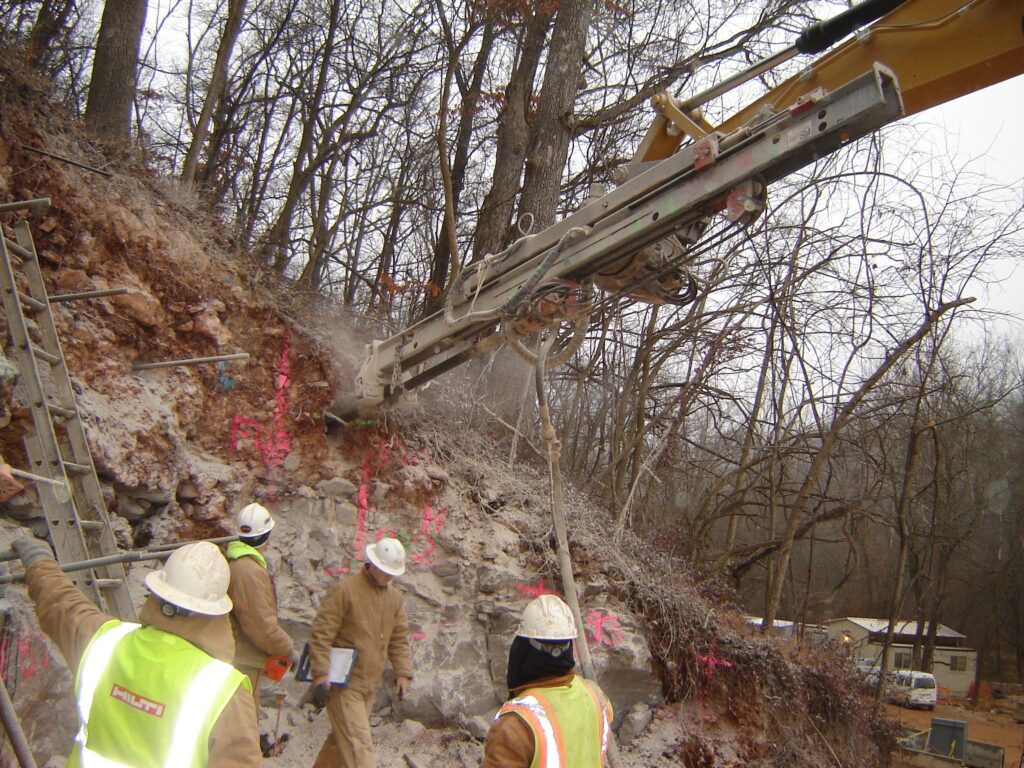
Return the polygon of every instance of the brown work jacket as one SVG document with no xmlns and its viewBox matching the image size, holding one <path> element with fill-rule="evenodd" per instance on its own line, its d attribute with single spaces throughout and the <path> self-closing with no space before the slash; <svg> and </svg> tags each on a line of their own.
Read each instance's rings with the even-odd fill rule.
<svg viewBox="0 0 1024 768">
<path fill-rule="evenodd" d="M 521 717 L 511 714 L 504 714 L 492 723 L 484 742 L 484 760 L 480 768 L 530 768 L 534 759 L 535 745 L 534 736 L 530 727 Z M 566 675 L 548 678 L 532 682 L 511 690 L 512 699 L 528 689 L 570 685 L 575 674 L 571 672 Z"/>
<path fill-rule="evenodd" d="M 312 676 L 317 678 L 328 674 L 330 647 L 355 648 L 357 657 L 347 686 L 364 694 L 375 691 L 380 684 L 386 662 L 389 658 L 396 675 L 411 678 L 413 673 L 408 636 L 408 624 L 401 593 L 391 584 L 384 587 L 377 585 L 364 567 L 358 572 L 336 582 L 328 589 L 314 620 L 309 640 Z"/>
<path fill-rule="evenodd" d="M 77 674 L 81 658 L 89 642 L 100 627 L 113 618 L 103 612 L 82 593 L 60 569 L 56 561 L 48 559 L 36 562 L 26 570 L 26 579 L 30 596 L 35 603 L 40 627 L 57 644 L 73 676 Z M 263 765 L 253 696 L 240 685 L 226 706 L 212 729 L 209 739 L 209 767 L 214 768 L 258 768 Z M 151 596 L 145 602 L 139 616 L 140 623 L 181 637 L 214 658 L 231 664 L 234 654 L 234 646 L 227 617 L 197 615 L 168 617 L 161 613 L 157 600 Z"/>
<path fill-rule="evenodd" d="M 233 603 L 230 619 L 235 646 L 235 664 L 241 667 L 263 668 L 267 656 L 291 656 L 294 646 L 291 637 L 281 628 L 277 618 L 277 601 L 274 586 L 268 571 L 252 555 L 229 560 L 231 576 L 228 594 Z"/>
</svg>

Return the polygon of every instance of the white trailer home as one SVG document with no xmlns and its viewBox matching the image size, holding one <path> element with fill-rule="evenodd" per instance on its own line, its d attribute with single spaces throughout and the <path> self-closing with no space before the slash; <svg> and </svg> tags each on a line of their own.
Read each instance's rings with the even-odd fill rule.
<svg viewBox="0 0 1024 768">
<path fill-rule="evenodd" d="M 968 646 L 966 636 L 940 623 L 937 629 L 933 673 L 939 686 L 940 697 L 966 697 L 974 680 L 978 652 Z M 842 617 L 824 622 L 829 639 L 836 641 L 850 660 L 867 660 L 875 667 L 880 666 L 882 650 L 888 626 L 888 620 L 856 617 Z M 910 670 L 913 645 L 918 622 L 900 620 L 896 625 L 889 657 L 889 670 Z M 923 631 L 927 635 L 927 623 Z"/>
</svg>

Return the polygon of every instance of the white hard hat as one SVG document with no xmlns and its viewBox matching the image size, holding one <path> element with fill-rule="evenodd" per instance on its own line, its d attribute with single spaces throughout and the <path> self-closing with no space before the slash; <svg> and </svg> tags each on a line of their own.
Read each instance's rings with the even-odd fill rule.
<svg viewBox="0 0 1024 768">
<path fill-rule="evenodd" d="M 163 569 L 148 574 L 145 579 L 146 585 L 152 593 L 169 603 L 199 614 L 212 615 L 224 615 L 232 610 L 232 602 L 227 593 L 230 580 L 230 570 L 226 560 L 218 548 L 210 542 L 201 541 L 182 546 L 169 557 Z"/>
<path fill-rule="evenodd" d="M 374 544 L 368 544 L 365 549 L 366 556 L 370 562 L 386 574 L 397 577 L 402 576 L 405 572 L 406 553 L 403 545 L 395 538 L 383 538 Z"/>
<path fill-rule="evenodd" d="M 556 595 L 546 594 L 533 599 L 523 611 L 520 623 L 516 632 L 517 636 L 542 640 L 567 640 L 576 639 L 578 634 L 573 615 L 567 604 Z"/>
<path fill-rule="evenodd" d="M 258 503 L 250 503 L 241 509 L 236 516 L 236 524 L 240 536 L 246 538 L 257 537 L 269 532 L 273 529 L 275 522 L 268 510 Z"/>
</svg>

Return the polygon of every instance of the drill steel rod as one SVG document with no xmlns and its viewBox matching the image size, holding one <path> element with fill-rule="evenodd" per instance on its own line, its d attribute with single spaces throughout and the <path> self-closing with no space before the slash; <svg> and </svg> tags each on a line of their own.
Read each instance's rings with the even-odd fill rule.
<svg viewBox="0 0 1024 768">
<path fill-rule="evenodd" d="M 66 484 L 60 480 L 56 480 L 11 467 L 8 472 L 13 476 L 60 488 L 67 488 Z M 0 557 L 0 561 L 2 561 L 3 557 Z"/>
<path fill-rule="evenodd" d="M 113 175 L 111 172 L 86 165 L 68 158 L 26 145 L 22 145 L 23 149 L 43 155 L 66 163 L 76 167 L 102 175 L 109 178 Z"/>
<path fill-rule="evenodd" d="M 232 353 L 234 354 L 166 361 L 151 363 L 137 363 L 133 364 L 133 372 L 176 366 L 200 364 L 214 362 L 236 360 L 245 360 L 249 358 L 249 353 Z"/>
<path fill-rule="evenodd" d="M 49 207 L 51 203 L 49 198 L 38 198 L 4 204 L 0 204 L 0 213 L 16 212 L 17 211 L 35 209 L 35 208 L 44 209 Z"/>
<path fill-rule="evenodd" d="M 65 294 L 61 294 L 48 297 L 49 304 L 56 303 L 111 296 L 128 294 L 131 289 L 124 287 L 120 288 L 104 289 L 99 290 L 87 291 Z"/>
</svg>

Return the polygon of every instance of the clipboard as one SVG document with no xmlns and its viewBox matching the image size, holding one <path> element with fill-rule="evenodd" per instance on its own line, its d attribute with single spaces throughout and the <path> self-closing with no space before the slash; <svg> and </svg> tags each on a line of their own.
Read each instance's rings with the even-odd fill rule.
<svg viewBox="0 0 1024 768">
<path fill-rule="evenodd" d="M 347 686 L 357 653 L 353 648 L 335 648 L 331 648 L 328 674 L 330 685 L 342 687 Z M 307 642 L 303 649 L 298 667 L 295 672 L 295 680 L 303 682 L 312 682 L 310 650 Z"/>
<path fill-rule="evenodd" d="M 328 675 L 330 686 L 343 687 L 347 686 L 356 657 L 357 651 L 353 648 L 346 648 L 332 647 L 330 651 Z"/>
</svg>

